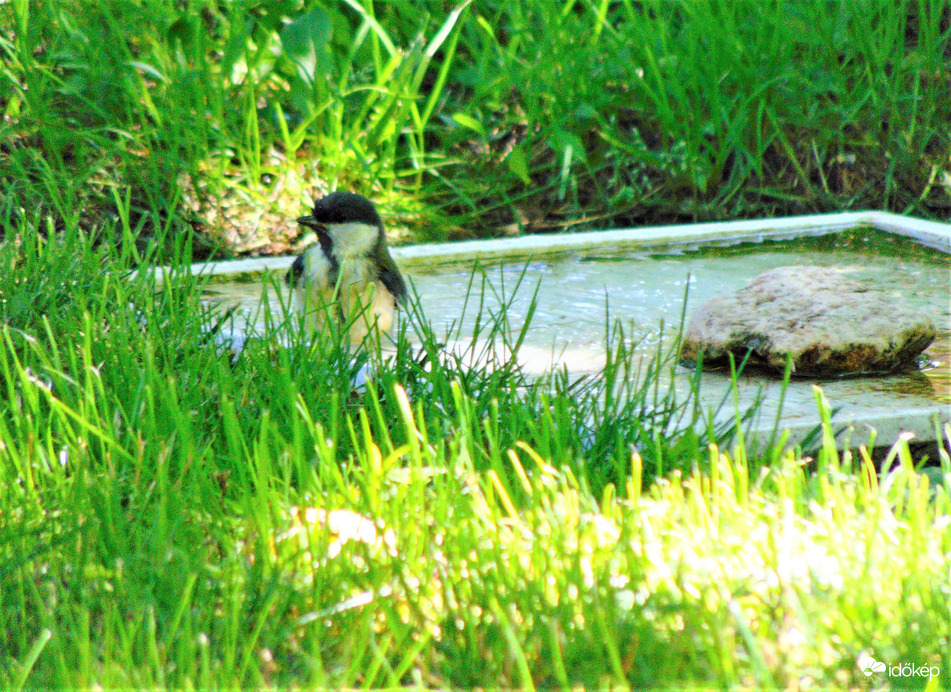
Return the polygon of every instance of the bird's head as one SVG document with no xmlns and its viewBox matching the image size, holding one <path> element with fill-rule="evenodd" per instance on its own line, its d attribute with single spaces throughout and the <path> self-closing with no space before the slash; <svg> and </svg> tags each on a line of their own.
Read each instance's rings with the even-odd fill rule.
<svg viewBox="0 0 951 692">
<path fill-rule="evenodd" d="M 305 255 L 309 252 L 320 252 L 327 262 L 327 277 L 330 285 L 336 283 L 340 271 L 347 271 L 346 266 L 362 265 L 370 267 L 370 281 L 380 281 L 398 302 L 406 301 L 406 286 L 388 250 L 382 219 L 371 202 L 361 195 L 350 192 L 334 192 L 316 201 L 311 214 L 297 219 L 297 223 L 316 231 L 319 247 L 307 251 L 295 260 L 287 276 L 288 283 L 293 286 L 297 284 L 305 269 Z"/>
<path fill-rule="evenodd" d="M 316 201 L 311 214 L 297 219 L 297 223 L 315 231 L 322 245 L 329 241 L 335 254 L 365 253 L 375 247 L 384 237 L 383 223 L 373 204 L 361 195 L 349 192 L 334 192 Z"/>
</svg>

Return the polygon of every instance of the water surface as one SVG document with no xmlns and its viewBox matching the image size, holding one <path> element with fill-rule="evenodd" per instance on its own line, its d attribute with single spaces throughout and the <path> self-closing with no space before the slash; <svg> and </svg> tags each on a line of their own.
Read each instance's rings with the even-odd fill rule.
<svg viewBox="0 0 951 692">
<path fill-rule="evenodd" d="M 628 339 L 646 354 L 653 354 L 660 339 L 673 340 L 686 306 L 686 314 L 713 296 L 741 288 L 757 274 L 782 265 L 817 265 L 873 285 L 884 294 L 883 310 L 898 302 L 919 309 L 930 317 L 938 327 L 938 338 L 925 354 L 936 365 L 926 370 L 881 377 L 821 381 L 827 396 L 845 411 L 894 411 L 943 407 L 946 419 L 951 402 L 951 257 L 905 238 L 865 228 L 848 232 L 791 240 L 698 247 L 676 246 L 662 249 L 596 253 L 483 267 L 474 282 L 476 295 L 466 295 L 473 277 L 474 262 L 406 272 L 419 296 L 424 313 L 439 335 L 448 334 L 452 325 L 460 326 L 463 337 L 472 333 L 482 272 L 489 284 L 482 309 L 497 312 L 505 299 L 507 317 L 514 330 L 521 327 L 535 299 L 535 312 L 521 356 L 530 371 L 541 372 L 556 364 L 579 374 L 596 370 L 603 365 L 606 314 L 624 324 Z M 261 283 L 215 283 L 208 300 L 239 306 L 250 315 L 261 298 Z M 813 382 L 801 380 L 790 389 L 784 407 L 786 416 L 815 417 Z M 777 381 L 749 376 L 743 380 L 742 399 L 751 401 L 759 392 L 769 399 L 778 397 Z M 704 373 L 705 396 L 712 401 L 721 398 L 728 379 L 716 373 Z M 285 297 L 270 296 L 272 310 L 279 314 Z M 689 371 L 685 370 L 677 388 L 686 388 Z"/>
</svg>

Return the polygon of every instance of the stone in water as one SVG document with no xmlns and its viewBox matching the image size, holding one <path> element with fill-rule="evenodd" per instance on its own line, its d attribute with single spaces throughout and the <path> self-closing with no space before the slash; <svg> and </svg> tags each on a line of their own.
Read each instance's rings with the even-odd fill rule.
<svg viewBox="0 0 951 692">
<path fill-rule="evenodd" d="M 726 364 L 732 352 L 737 365 L 750 353 L 748 363 L 781 374 L 791 356 L 794 375 L 818 377 L 887 373 L 914 365 L 916 359 L 934 340 L 937 331 L 934 323 L 920 312 L 895 303 L 894 299 L 873 287 L 843 276 L 833 269 L 807 266 L 787 266 L 770 270 L 756 276 L 744 289 L 710 299 L 692 315 L 682 342 L 681 360 L 695 365 L 701 358 L 705 366 Z"/>
</svg>

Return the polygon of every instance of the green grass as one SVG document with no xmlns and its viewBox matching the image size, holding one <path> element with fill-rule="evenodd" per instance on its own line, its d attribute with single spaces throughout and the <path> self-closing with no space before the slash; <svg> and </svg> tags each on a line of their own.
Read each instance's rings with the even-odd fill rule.
<svg viewBox="0 0 951 692">
<path fill-rule="evenodd" d="M 294 219 L 313 197 L 333 188 L 353 188 L 375 198 L 404 236 L 426 239 L 869 208 L 940 218 L 948 217 L 951 102 L 951 5 L 948 0 L 870 0 L 866 2 L 759 0 L 543 1 L 274 3 L 149 0 L 56 4 L 14 0 L 0 6 L 0 226 L 9 234 L 17 217 L 38 210 L 62 229 L 78 222 L 90 232 L 125 217 L 132 237 L 150 236 L 170 227 L 177 237 L 193 236 L 196 255 L 285 251 L 297 238 Z"/>
<path fill-rule="evenodd" d="M 937 666 L 944 682 L 951 665 L 951 499 L 947 487 L 951 458 L 941 457 L 945 488 L 926 487 L 902 440 L 879 475 L 867 457 L 839 454 L 828 431 L 812 462 L 779 445 L 763 457 L 748 457 L 742 445 L 660 385 L 669 353 L 637 368 L 624 338 L 607 329 L 608 365 L 600 376 L 576 383 L 563 374 L 531 382 L 511 359 L 467 368 L 460 360 L 434 358 L 439 338 L 416 313 L 412 325 L 432 357 L 423 368 L 403 332 L 390 362 L 370 354 L 376 375 L 365 392 L 350 391 L 350 355 L 329 334 L 310 345 L 293 317 L 275 313 L 235 361 L 210 335 L 223 316 L 200 305 L 201 281 L 180 273 L 158 293 L 149 273 L 128 274 L 138 260 L 73 228 L 47 238 L 21 223 L 18 244 L 0 246 L 0 407 L 0 684 L 3 688 L 352 686 L 495 687 L 714 687 L 863 686 L 856 660 L 864 652 L 891 665 Z M 480 343 L 493 333 L 517 351 L 520 333 L 500 312 L 480 319 Z M 471 292 L 477 310 L 483 286 Z M 920 677 L 900 685 L 926 686 Z"/>
<path fill-rule="evenodd" d="M 416 309 L 408 326 L 429 360 L 425 366 L 404 330 L 389 361 L 372 350 L 354 358 L 330 333 L 311 343 L 295 316 L 273 313 L 237 359 L 215 342 L 228 317 L 201 304 L 202 281 L 179 270 L 160 292 L 145 267 L 221 254 L 284 251 L 297 240 L 293 220 L 314 196 L 337 186 L 370 194 L 403 237 L 426 239 L 872 207 L 946 219 L 949 202 L 951 11 L 947 0 L 855 2 L 708 1 L 277 3 L 148 0 L 68 3 L 0 3 L 0 642 L 2 688 L 421 687 L 859 687 L 868 685 L 857 658 L 940 668 L 939 690 L 951 672 L 951 458 L 921 474 L 902 439 L 879 472 L 865 451 L 838 453 L 827 423 L 810 457 L 777 441 L 758 456 L 744 448 L 745 420 L 725 424 L 663 386 L 674 353 L 636 360 L 624 327 L 606 323 L 604 372 L 579 381 L 560 371 L 538 380 L 479 346 L 491 336 L 517 353 L 525 328 L 486 308 L 484 283 L 472 285 L 472 309 L 481 314 L 467 353 L 441 357 L 442 340 Z M 367 359 L 374 369 L 371 386 L 353 392 L 350 375 Z M 927 679 L 887 680 L 894 687 L 927 687 Z"/>
</svg>

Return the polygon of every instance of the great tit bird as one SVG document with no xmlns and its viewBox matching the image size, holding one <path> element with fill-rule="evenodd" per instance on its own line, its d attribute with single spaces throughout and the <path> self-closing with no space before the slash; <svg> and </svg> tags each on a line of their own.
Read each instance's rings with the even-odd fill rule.
<svg viewBox="0 0 951 692">
<path fill-rule="evenodd" d="M 316 201 L 311 214 L 297 219 L 297 223 L 316 231 L 318 242 L 307 249 L 295 259 L 286 277 L 288 285 L 294 289 L 298 305 L 308 313 L 307 325 L 318 329 L 329 311 L 335 311 L 338 318 L 345 324 L 352 322 L 349 335 L 352 344 L 359 344 L 375 325 L 382 333 L 389 331 L 393 323 L 395 306 L 406 301 L 406 285 L 388 250 L 382 220 L 371 202 L 359 194 L 347 192 L 335 192 Z"/>
</svg>

